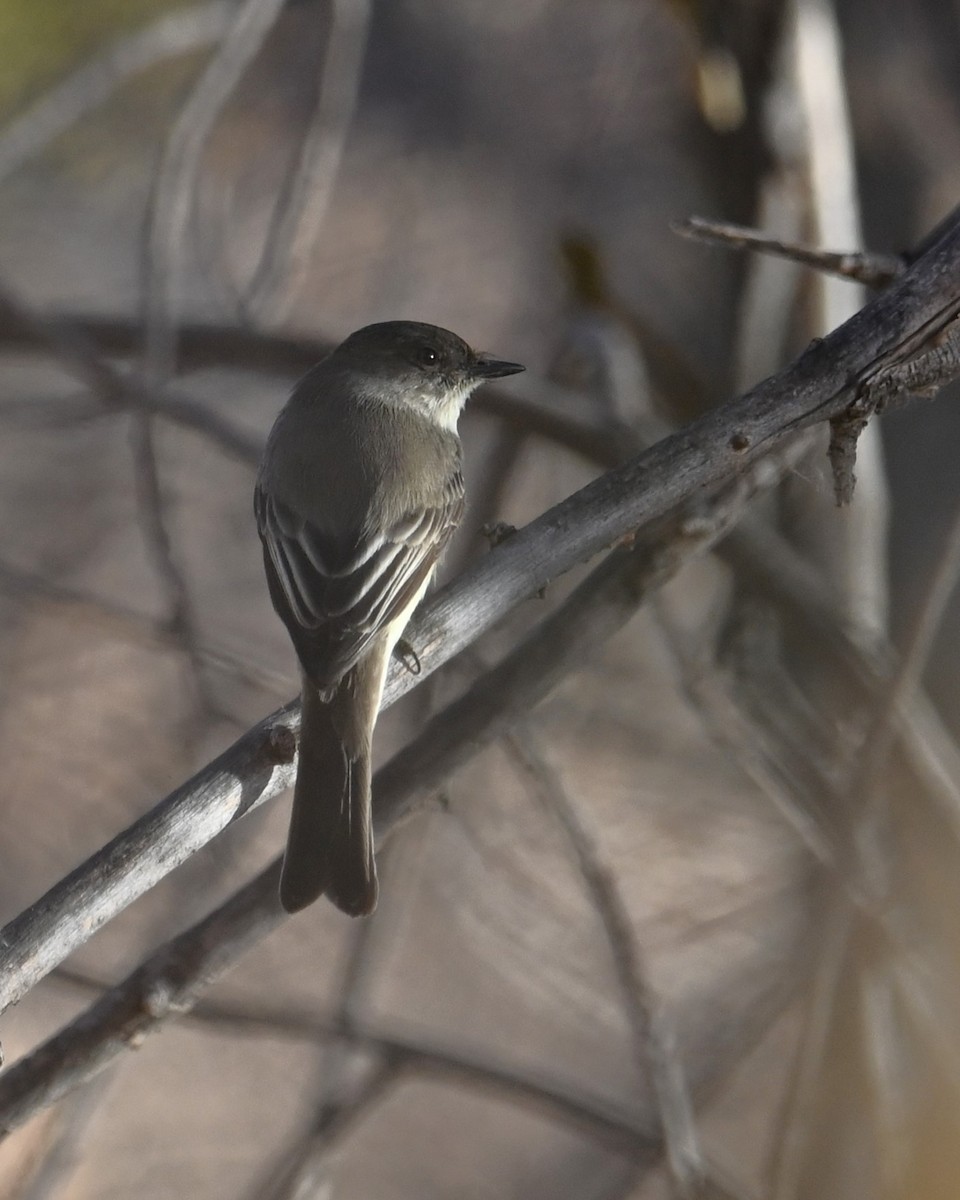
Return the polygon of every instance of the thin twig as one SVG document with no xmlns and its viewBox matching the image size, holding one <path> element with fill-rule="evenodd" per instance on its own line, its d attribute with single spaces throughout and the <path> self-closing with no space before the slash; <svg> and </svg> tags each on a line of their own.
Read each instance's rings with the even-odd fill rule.
<svg viewBox="0 0 960 1200">
<path fill-rule="evenodd" d="M 255 320 L 282 321 L 299 294 L 310 266 L 311 252 L 329 208 L 356 105 L 371 16 L 371 0 L 331 0 L 331 18 L 314 112 L 302 143 L 296 168 L 285 180 L 254 275 L 241 300 L 248 323 Z"/>
<path fill-rule="evenodd" d="M 202 157 L 213 128 L 225 104 L 264 43 L 286 0 L 243 0 L 234 9 L 227 33 L 182 109 L 167 140 L 152 196 L 150 217 L 145 246 L 145 291 L 144 318 L 146 329 L 144 361 L 147 378 L 164 380 L 172 374 L 176 358 L 176 325 L 179 315 L 186 237 L 194 201 Z"/>
<path fill-rule="evenodd" d="M 291 1162 L 264 1182 L 259 1182 L 249 1194 L 257 1200 L 299 1200 L 303 1197 L 325 1194 L 322 1187 L 330 1171 L 330 1158 L 339 1143 L 402 1078 L 406 1067 L 405 1055 L 390 1054 L 382 1056 L 347 1094 L 338 1096 L 319 1110 L 311 1128 L 299 1141 Z M 342 1050 L 343 1046 L 339 1043 L 330 1048 L 332 1053 Z"/>
<path fill-rule="evenodd" d="M 888 898 L 890 849 L 883 843 L 883 820 L 886 809 L 883 776 L 886 770 L 895 735 L 898 716 L 917 687 L 951 595 L 960 576 L 960 513 L 958 509 L 943 545 L 917 617 L 907 639 L 902 660 L 875 706 L 872 722 L 859 752 L 849 790 L 852 806 L 859 819 L 854 856 L 846 860 L 853 873 L 832 897 L 827 924 L 830 936 L 818 967 L 817 984 L 795 1084 L 788 1097 L 782 1134 L 783 1148 L 776 1170 L 775 1200 L 792 1200 L 799 1192 L 803 1157 L 830 1028 L 833 1023 L 840 976 L 845 967 L 860 913 L 851 903 L 851 893 L 863 892 L 871 903 L 882 907 Z"/>
<path fill-rule="evenodd" d="M 201 706 L 207 715 L 223 715 L 205 679 L 202 654 L 187 582 L 175 559 L 167 522 L 164 500 L 150 414 L 138 412 L 133 414 L 130 434 L 138 517 L 144 546 L 165 591 L 170 614 L 165 623 L 171 635 L 188 657 Z M 191 736 L 196 736 L 195 723 L 190 721 Z"/>
<path fill-rule="evenodd" d="M 310 1125 L 281 1156 L 279 1169 L 274 1167 L 266 1176 L 267 1182 L 250 1194 L 258 1200 L 293 1200 L 309 1193 L 328 1168 L 329 1155 L 337 1138 L 377 1100 L 397 1076 L 400 1065 L 397 1055 L 382 1052 L 359 1086 L 347 1087 L 346 1080 L 351 1061 L 357 1051 L 357 1042 L 348 1037 L 329 1040 L 323 1048 L 318 1094 L 313 1101 Z M 351 929 L 352 939 L 343 973 L 333 1025 L 349 1034 L 357 1025 L 370 965 L 372 943 L 377 931 L 376 922 L 355 922 Z"/>
<path fill-rule="evenodd" d="M 296 336 L 245 329 L 239 326 L 205 322 L 183 321 L 178 330 L 178 360 L 182 370 L 193 371 L 226 366 L 236 369 L 269 374 L 300 375 L 332 349 L 332 343 L 316 337 Z M 121 314 L 102 316 L 69 310 L 48 312 L 43 319 L 49 325 L 68 329 L 103 356 L 131 359 L 141 354 L 143 339 L 143 321 Z M 19 297 L 13 312 L 0 304 L 0 343 L 12 350 L 33 350 L 47 348 L 47 331 L 21 315 L 38 318 Z"/>
<path fill-rule="evenodd" d="M 738 250 L 746 249 L 774 255 L 875 288 L 885 287 L 905 270 L 905 262 L 899 257 L 870 252 L 834 252 L 771 237 L 757 230 L 731 223 L 695 216 L 671 222 L 671 229 L 680 235 L 691 239 L 722 244 Z"/>
<path fill-rule="evenodd" d="M 661 605 L 660 626 L 679 668 L 679 683 L 714 741 L 730 753 L 738 768 L 760 789 L 816 862 L 826 866 L 834 865 L 837 857 L 835 840 L 814 800 L 822 796 L 826 782 L 825 773 L 818 762 L 809 763 L 810 748 L 803 743 L 803 731 L 796 731 L 789 747 L 752 713 L 745 713 L 741 702 L 718 668 L 690 653 L 684 638 L 675 628 Z M 796 759 L 794 740 L 804 745 L 803 776 L 791 769 Z"/>
<path fill-rule="evenodd" d="M 241 1005 L 220 1000 L 201 1000 L 182 1015 L 184 1020 L 257 1036 L 282 1037 L 314 1044 L 326 1041 L 346 1041 L 357 1051 L 372 1055 L 397 1075 L 412 1072 L 473 1089 L 488 1090 L 516 1104 L 530 1108 L 587 1135 L 611 1150 L 622 1153 L 644 1169 L 658 1164 L 663 1152 L 661 1137 L 643 1119 L 577 1083 L 561 1080 L 519 1068 L 488 1054 L 471 1053 L 462 1046 L 434 1042 L 413 1029 L 385 1029 L 358 1019 L 346 1027 L 318 1013 L 315 1008 L 300 1010 L 290 1005 L 248 1000 Z M 102 983 L 72 969 L 58 969 L 57 978 L 82 988 L 110 995 Z M 768 1027 L 783 1009 L 785 999 L 764 1014 L 763 1023 Z M 706 1164 L 711 1180 L 720 1181 L 723 1173 L 709 1159 Z M 352 1104 L 345 1116 L 351 1121 L 357 1113 Z M 376 1071 L 368 1084 L 383 1076 Z M 193 931 L 188 931 L 177 941 L 187 939 Z M 719 1184 L 726 1196 L 732 1190 Z"/>
<path fill-rule="evenodd" d="M 886 769 L 899 714 L 907 708 L 910 699 L 918 687 L 949 602 L 960 578 L 960 507 L 955 512 L 942 543 L 931 577 L 926 587 L 923 601 L 904 644 L 901 660 L 875 712 L 873 722 L 862 750 L 857 759 L 858 767 L 853 789 L 863 803 L 876 794 Z"/>
<path fill-rule="evenodd" d="M 99 356 L 80 333 L 59 320 L 42 317 L 5 290 L 0 290 L 0 320 L 28 330 L 54 355 L 57 362 L 88 386 L 108 407 L 132 410 L 131 444 L 139 514 L 145 547 L 166 587 L 170 609 L 168 627 L 188 654 L 199 696 L 207 713 L 225 716 L 212 695 L 202 669 L 201 637 L 195 626 L 186 582 L 176 563 L 166 525 L 162 487 L 153 442 L 151 412 L 171 407 L 177 409 L 184 423 L 202 431 L 224 449 L 250 463 L 257 460 L 260 447 L 190 401 L 157 395 L 155 387 L 127 378 Z"/>
<path fill-rule="evenodd" d="M 117 370 L 101 356 L 111 351 L 109 346 L 100 347 L 82 323 L 53 315 L 43 316 L 5 286 L 0 285 L 0 340 L 9 337 L 12 345 L 39 347 L 48 352 L 65 372 L 89 389 L 108 409 L 119 411 L 140 411 L 162 415 L 176 423 L 200 433 L 233 457 L 252 465 L 258 463 L 262 448 L 260 440 L 237 430 L 195 401 L 167 390 L 151 386 L 145 381 Z M 127 349 L 135 353 L 136 326 L 126 327 L 131 339 Z"/>
<path fill-rule="evenodd" d="M 558 775 L 544 757 L 530 724 L 522 724 L 503 740 L 514 761 L 535 786 L 541 801 L 558 821 L 574 853 L 582 877 L 604 929 L 610 948 L 633 1038 L 635 1060 L 641 1076 L 649 1076 L 658 1104 L 667 1163 L 679 1195 L 688 1196 L 697 1194 L 707 1180 L 707 1171 L 697 1134 L 693 1109 L 667 1016 L 652 989 L 647 968 L 613 874 L 604 866 L 594 841 Z"/>
<path fill-rule="evenodd" d="M 800 1194 L 806 1136 L 814 1119 L 817 1093 L 841 972 L 846 961 L 854 909 L 844 902 L 840 907 L 832 907 L 821 927 L 819 959 L 811 996 L 808 1003 L 803 1035 L 794 1057 L 792 1081 L 776 1123 L 770 1193 L 772 1200 L 795 1200 Z"/>
<path fill-rule="evenodd" d="M 385 1031 L 358 1021 L 349 1028 L 341 1028 L 312 1009 L 307 1011 L 261 1003 L 245 1003 L 242 1007 L 219 1001 L 202 1000 L 182 1014 L 186 1019 L 273 1037 L 283 1036 L 315 1044 L 321 1040 L 343 1039 L 379 1057 L 431 1076 L 475 1088 L 487 1089 L 545 1113 L 589 1134 L 601 1143 L 651 1165 L 660 1158 L 660 1140 L 633 1115 L 622 1110 L 582 1087 L 521 1071 L 488 1055 L 471 1054 L 462 1047 L 430 1042 L 412 1031 Z M 99 986 L 75 972 L 62 971 L 57 974 L 86 988 Z M 117 988 L 103 994 L 113 995 Z"/>
<path fill-rule="evenodd" d="M 285 0 L 244 0 L 235 11 L 224 38 L 180 112 L 168 138 L 153 189 L 144 247 L 144 348 L 140 373 L 153 388 L 166 382 L 176 367 L 176 328 L 180 311 L 187 231 L 192 212 L 203 152 L 223 107 L 265 41 Z M 205 681 L 195 647 L 199 641 L 186 582 L 175 561 L 166 527 L 161 481 L 152 443 L 151 415 L 134 414 L 132 446 L 145 542 L 169 593 L 171 627 L 181 639 L 191 661 L 198 694 L 208 711 L 218 711 Z"/>
</svg>

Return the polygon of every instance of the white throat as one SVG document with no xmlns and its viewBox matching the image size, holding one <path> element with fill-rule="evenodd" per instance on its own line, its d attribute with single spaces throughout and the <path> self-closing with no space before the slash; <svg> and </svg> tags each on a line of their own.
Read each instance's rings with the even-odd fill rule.
<svg viewBox="0 0 960 1200">
<path fill-rule="evenodd" d="M 437 423 L 446 430 L 456 433 L 459 417 L 467 400 L 479 385 L 479 381 L 473 380 L 465 382 L 457 388 L 451 389 L 443 401 L 432 406 L 432 414 Z"/>
</svg>

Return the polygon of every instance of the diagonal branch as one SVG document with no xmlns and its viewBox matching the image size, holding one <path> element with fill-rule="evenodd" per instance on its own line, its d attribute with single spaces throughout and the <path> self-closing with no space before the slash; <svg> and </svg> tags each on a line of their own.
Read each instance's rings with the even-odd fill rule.
<svg viewBox="0 0 960 1200">
<path fill-rule="evenodd" d="M 890 287 L 847 323 L 811 347 L 782 372 L 588 485 L 512 536 L 435 596 L 411 629 L 424 677 L 475 639 L 518 603 L 535 595 L 559 575 L 611 544 L 653 524 L 681 505 L 738 476 L 801 429 L 844 412 L 860 382 L 910 352 L 960 311 L 960 222 L 956 217 L 943 236 Z M 12 1003 L 107 920 L 250 807 L 279 793 L 291 783 L 297 706 L 292 703 L 253 729 L 217 760 L 0 932 L 0 1008 Z M 412 680 L 395 668 L 389 684 L 388 703 L 412 686 Z M 381 829 L 398 815 L 389 801 L 380 808 Z M 427 774 L 417 783 L 420 793 L 437 785 Z M 661 548 L 661 554 L 683 557 L 675 543 Z M 398 758 L 415 760 L 418 752 L 409 746 Z M 695 541 L 696 526 L 688 523 L 682 535 Z M 769 466 L 770 482 L 779 477 L 777 468 Z M 756 472 L 761 479 L 766 465 L 759 461 Z"/>
<path fill-rule="evenodd" d="M 672 222 L 670 227 L 678 234 L 689 239 L 721 244 L 733 249 L 757 251 L 800 263 L 874 288 L 885 287 L 904 270 L 904 260 L 895 256 L 869 252 L 836 252 L 770 237 L 757 230 L 731 223 L 694 216 Z"/>
<path fill-rule="evenodd" d="M 374 783 L 376 831 L 379 843 L 414 806 L 435 791 L 447 776 L 511 726 L 630 618 L 651 589 L 659 588 L 688 561 L 706 550 L 734 524 L 752 490 L 738 486 L 698 523 L 681 523 L 674 539 L 653 535 L 614 550 L 520 645 L 424 727 L 419 736 L 379 770 Z M 205 842 L 213 825 L 236 816 L 243 801 L 247 808 L 280 789 L 271 785 L 277 777 L 290 782 L 290 763 L 270 769 L 268 733 L 287 733 L 273 742 L 292 742 L 289 707 L 278 724 L 262 723 L 259 745 L 250 733 L 240 742 L 247 762 L 236 765 L 236 747 L 201 774 L 202 786 L 188 785 L 76 872 L 0 934 L 4 947 L 3 1000 L 13 1002 L 130 899 L 188 855 L 199 833 L 182 817 L 207 803 L 207 825 L 199 830 Z M 118 1054 L 168 1018 L 190 1008 L 200 991 L 284 919 L 277 896 L 279 859 L 215 913 L 157 953 L 125 982 L 102 997 L 92 1009 L 0 1078 L 0 1128 L 10 1129 L 98 1072 Z M 773 469 L 755 472 L 754 486 L 771 485 L 781 474 Z M 229 779 L 230 795 L 215 796 Z"/>
</svg>

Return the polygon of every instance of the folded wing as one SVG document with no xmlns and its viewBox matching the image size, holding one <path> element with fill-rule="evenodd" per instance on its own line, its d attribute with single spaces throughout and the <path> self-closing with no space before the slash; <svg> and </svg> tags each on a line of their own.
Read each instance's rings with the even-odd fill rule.
<svg viewBox="0 0 960 1200">
<path fill-rule="evenodd" d="M 438 503 L 404 515 L 389 528 L 337 541 L 285 504 L 258 487 L 255 497 L 255 509 L 270 591 L 274 606 L 287 627 L 306 674 L 322 692 L 333 688 L 366 651 L 372 638 L 406 609 L 429 576 L 463 515 L 463 484 L 458 473 Z"/>
</svg>

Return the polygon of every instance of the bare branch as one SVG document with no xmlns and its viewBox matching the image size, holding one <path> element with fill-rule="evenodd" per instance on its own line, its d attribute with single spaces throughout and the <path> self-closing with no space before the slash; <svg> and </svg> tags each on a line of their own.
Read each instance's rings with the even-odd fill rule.
<svg viewBox="0 0 960 1200">
<path fill-rule="evenodd" d="M 671 222 L 672 231 L 690 239 L 721 244 L 740 250 L 751 250 L 777 256 L 875 288 L 885 287 L 905 270 L 906 262 L 898 257 L 870 252 L 834 252 L 770 237 L 757 230 L 727 222 L 693 216 Z"/>
<path fill-rule="evenodd" d="M 150 412 L 202 435 L 236 459 L 255 465 L 262 454 L 262 442 L 227 423 L 192 398 L 115 369 L 103 356 L 133 357 L 138 353 L 144 330 L 138 323 L 120 318 L 103 318 L 66 314 L 40 315 L 21 298 L 0 285 L 0 344 L 14 349 L 47 351 L 66 372 L 90 389 L 110 409 Z M 616 427 L 599 425 L 574 414 L 579 395 L 535 379 L 527 384 L 528 399 L 488 386 L 481 388 L 469 408 L 501 419 L 524 433 L 541 436 L 588 460 L 611 466 L 621 463 L 632 444 Z M 300 374 L 326 355 L 333 346 L 329 341 L 246 331 L 230 326 L 187 324 L 178 329 L 181 363 L 191 369 L 219 366 L 273 373 Z M 558 410 L 558 401 L 569 411 Z M 81 409 L 82 419 L 91 415 Z"/>
<path fill-rule="evenodd" d="M 168 139 L 154 189 L 151 218 L 146 242 L 145 361 L 147 377 L 163 379 L 170 375 L 176 359 L 175 323 L 179 313 L 184 250 L 202 156 L 211 132 L 225 104 L 264 43 L 286 0 L 243 0 L 233 11 L 226 35 L 181 111 Z"/>
<path fill-rule="evenodd" d="M 855 795 L 865 804 L 879 793 L 896 730 L 898 714 L 903 711 L 919 684 L 948 604 L 960 578 L 960 509 L 956 510 L 943 542 L 919 612 L 906 641 L 902 658 L 875 710 L 873 722 L 857 761 L 857 770 L 853 788 Z"/>
<path fill-rule="evenodd" d="M 96 1076 L 124 1049 L 136 1046 L 146 1032 L 172 1016 L 189 1008 L 197 992 L 247 949 L 284 919 L 277 896 L 280 866 L 279 860 L 188 933 L 164 946 L 127 979 L 125 986 L 106 993 L 90 1010 L 0 1077 L 0 1130 L 11 1130 L 41 1108 L 69 1093 L 79 1084 Z"/>
<path fill-rule="evenodd" d="M 839 885 L 831 896 L 826 919 L 827 936 L 821 957 L 795 1079 L 784 1112 L 782 1147 L 777 1165 L 775 1197 L 779 1200 L 790 1200 L 800 1194 L 802 1164 L 824 1061 L 836 1015 L 839 992 L 863 910 L 882 909 L 890 893 L 889 869 L 890 855 L 884 841 L 884 819 L 888 806 L 884 778 L 897 729 L 898 717 L 917 688 L 945 610 L 960 575 L 960 510 L 956 511 L 901 660 L 875 704 L 871 723 L 856 759 L 848 790 L 857 825 L 844 861 L 851 873 L 834 881 Z M 913 997 L 925 1019 L 932 1008 L 924 993 L 922 971 L 913 970 Z M 912 963 L 911 947 L 895 937 L 891 949 Z M 854 978 L 861 994 L 870 984 L 869 974 L 862 971 Z M 864 1031 L 867 1046 L 872 1045 L 869 1028 Z M 869 1019 L 869 1008 L 859 1017 Z"/>
<path fill-rule="evenodd" d="M 322 1107 L 309 1133 L 302 1139 L 293 1161 L 270 1180 L 256 1184 L 250 1195 L 258 1200 L 297 1200 L 302 1197 L 323 1194 L 321 1189 L 328 1173 L 330 1156 L 340 1142 L 370 1110 L 404 1076 L 405 1056 L 389 1053 L 370 1069 L 360 1083 L 352 1087 L 349 1093 Z"/>
<path fill-rule="evenodd" d="M 955 379 L 960 373 L 960 328 L 955 324 L 949 327 L 938 340 L 933 338 L 930 349 L 924 349 L 908 360 L 892 366 L 879 374 L 871 384 L 870 395 L 875 411 L 883 411 L 904 393 L 924 395 L 936 390 Z"/>
<path fill-rule="evenodd" d="M 251 319 L 283 320 L 301 290 L 310 264 L 310 254 L 328 211 L 357 100 L 371 14 L 370 0 L 332 0 L 332 12 L 315 109 L 301 147 L 295 171 L 287 178 L 277 203 L 257 268 L 242 301 L 244 313 Z"/>
<path fill-rule="evenodd" d="M 842 970 L 846 961 L 853 911 L 850 905 L 842 903 L 840 907 L 833 907 L 822 924 L 819 957 L 801 1040 L 796 1052 L 789 1094 L 777 1121 L 777 1134 L 774 1141 L 775 1157 L 772 1171 L 773 1181 L 770 1191 L 773 1200 L 798 1200 L 806 1132 L 815 1116 L 814 1108 L 821 1069 Z"/>
<path fill-rule="evenodd" d="M 13 344 L 40 347 L 47 351 L 66 372 L 85 386 L 109 409 L 139 411 L 159 414 L 208 438 L 231 456 L 251 464 L 258 463 L 262 447 L 258 440 L 234 428 L 193 400 L 155 387 L 119 371 L 100 356 L 110 349 L 101 350 L 94 346 L 88 332 L 80 325 L 56 316 L 42 316 L 4 287 L 0 285 L 0 337 L 11 334 Z M 129 326 L 131 353 L 135 352 L 136 326 Z"/>
<path fill-rule="evenodd" d="M 351 1057 L 355 1057 L 358 1042 L 348 1037 L 331 1039 L 325 1047 L 318 1092 L 312 1102 L 312 1118 L 308 1127 L 282 1155 L 279 1168 L 274 1168 L 250 1195 L 258 1200 L 294 1200 L 316 1186 L 327 1170 L 330 1152 L 337 1140 L 398 1077 L 401 1058 L 392 1052 L 380 1052 L 379 1059 L 359 1085 L 346 1082 Z M 371 972 L 372 945 L 379 927 L 373 921 L 354 922 L 350 930 L 352 939 L 343 974 L 333 1027 L 349 1032 L 356 1028 L 365 985 Z"/>
<path fill-rule="evenodd" d="M 183 371 L 230 365 L 237 369 L 266 373 L 301 374 L 332 348 L 332 344 L 321 339 L 258 332 L 233 325 L 183 322 L 178 331 L 178 360 Z M 135 358 L 142 350 L 143 326 L 141 321 L 120 315 L 104 317 L 74 312 L 49 313 L 39 327 L 26 305 L 18 300 L 13 308 L 0 305 L 0 342 L 12 349 L 48 349 L 48 327 L 67 328 L 106 357 Z"/>
<path fill-rule="evenodd" d="M 433 598 L 411 632 L 425 677 L 487 629 L 515 604 L 537 593 L 555 577 L 617 539 L 651 525 L 681 503 L 738 474 L 805 427 L 843 411 L 854 388 L 901 353 L 902 347 L 944 325 L 960 308 L 960 223 L 957 223 L 889 289 L 838 330 L 810 348 L 780 374 L 594 482 L 497 546 L 489 555 Z M 148 888 L 243 811 L 289 786 L 297 705 L 290 705 L 259 725 L 194 780 L 113 843 L 0 933 L 0 1002 L 5 1008 L 120 908 Z M 408 674 L 396 666 L 389 682 L 388 703 L 413 684 Z M 660 548 L 659 573 L 668 574 L 667 563 L 684 558 L 676 545 Z M 381 821 L 392 821 L 396 815 L 388 803 L 381 805 Z M 722 530 L 712 527 L 707 546 L 733 525 L 729 519 Z M 424 769 L 420 793 L 437 785 Z M 688 524 L 686 536 L 700 546 Z M 770 465 L 770 482 L 780 476 Z"/>
<path fill-rule="evenodd" d="M 541 800 L 561 826 L 576 857 L 579 870 L 603 926 L 610 947 L 633 1038 L 635 1058 L 639 1072 L 651 1080 L 657 1100 L 668 1166 L 680 1196 L 698 1195 L 707 1181 L 708 1173 L 697 1135 L 692 1104 L 667 1016 L 650 983 L 647 968 L 613 875 L 602 862 L 595 844 L 559 777 L 541 753 L 535 734 L 529 725 L 523 725 L 504 739 L 515 762 L 533 782 Z"/>
<path fill-rule="evenodd" d="M 652 537 L 615 550 L 515 649 L 423 728 L 419 736 L 379 770 L 374 782 L 376 832 L 379 844 L 413 807 L 434 792 L 446 776 L 503 733 L 630 618 L 649 590 L 662 586 L 689 558 L 705 551 L 734 524 L 752 490 L 738 486 L 706 518 L 680 524 L 677 538 Z M 274 765 L 284 752 L 292 751 L 291 721 L 293 705 L 245 736 L 237 745 L 60 884 L 40 902 L 0 932 L 0 984 L 4 1006 L 16 1000 L 116 912 L 226 824 L 291 782 L 290 764 Z M 255 940 L 271 931 L 283 917 L 276 896 L 280 860 L 203 924 L 178 954 L 174 949 L 155 957 L 95 1009 L 0 1078 L 0 1127 L 10 1128 L 98 1071 L 127 1044 L 175 1013 L 190 1007 L 197 991 L 227 968 Z M 754 474 L 753 487 L 770 486 L 780 475 L 767 464 Z"/>
<path fill-rule="evenodd" d="M 239 1029 L 309 1040 L 312 1044 L 321 1039 L 345 1039 L 361 1049 L 368 1049 L 388 1060 L 429 1075 L 475 1088 L 489 1089 L 547 1114 L 589 1134 L 602 1144 L 652 1165 L 660 1158 L 661 1142 L 632 1115 L 618 1110 L 603 1098 L 553 1079 L 532 1077 L 488 1056 L 471 1055 L 461 1047 L 432 1044 L 410 1032 L 386 1032 L 358 1023 L 343 1029 L 312 1011 L 301 1012 L 254 1004 L 235 1006 L 216 1001 L 202 1001 L 184 1015 L 191 1019 Z M 5 1082 L 21 1067 L 17 1063 L 0 1081 L 0 1129 L 7 1129 Z M 272 897 L 279 871 L 279 862 L 275 878 L 261 876 L 264 898 Z M 99 1003 L 114 997 L 134 980 L 135 974 L 119 987 L 106 992 Z M 200 926 L 181 935 L 184 940 L 197 936 Z M 160 952 L 170 952 L 177 943 L 172 942 Z M 226 903 L 234 906 L 238 897 Z M 91 1018 L 97 1006 L 90 1009 Z"/>
<path fill-rule="evenodd" d="M 930 395 L 960 375 L 960 335 L 955 321 L 931 333 L 927 342 L 914 343 L 910 351 L 906 351 L 864 383 L 855 402 L 846 413 L 831 419 L 829 454 L 838 506 L 849 502 L 853 496 L 856 479 L 854 468 L 857 462 L 858 444 L 872 416 L 887 407 L 892 399 L 908 391 L 916 395 Z"/>
</svg>

